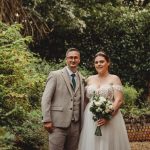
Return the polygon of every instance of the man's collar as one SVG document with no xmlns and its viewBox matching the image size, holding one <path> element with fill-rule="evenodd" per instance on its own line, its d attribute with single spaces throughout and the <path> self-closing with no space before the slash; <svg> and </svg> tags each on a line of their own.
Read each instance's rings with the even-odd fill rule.
<svg viewBox="0 0 150 150">
<path fill-rule="evenodd" d="M 66 66 L 66 68 L 70 76 L 73 74 L 76 74 L 77 76 L 77 70 L 75 73 L 70 70 L 68 66 Z"/>
</svg>

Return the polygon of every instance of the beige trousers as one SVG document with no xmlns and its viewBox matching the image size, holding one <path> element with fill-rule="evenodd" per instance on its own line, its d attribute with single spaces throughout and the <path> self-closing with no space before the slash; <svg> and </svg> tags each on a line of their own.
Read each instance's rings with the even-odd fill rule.
<svg viewBox="0 0 150 150">
<path fill-rule="evenodd" d="M 55 128 L 52 133 L 49 134 L 49 150 L 77 150 L 79 138 L 80 130 L 80 123 L 78 122 L 71 122 L 70 126 L 67 128 Z"/>
</svg>

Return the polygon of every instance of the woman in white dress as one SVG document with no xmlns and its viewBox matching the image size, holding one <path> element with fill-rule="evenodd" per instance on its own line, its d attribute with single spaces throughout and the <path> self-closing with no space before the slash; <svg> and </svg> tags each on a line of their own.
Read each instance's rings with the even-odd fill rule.
<svg viewBox="0 0 150 150">
<path fill-rule="evenodd" d="M 103 52 L 98 52 L 95 56 L 94 64 L 97 72 L 97 74 L 89 77 L 87 80 L 86 92 L 86 96 L 89 101 L 87 103 L 84 114 L 84 120 L 79 142 L 78 150 L 130 150 L 130 146 L 126 129 L 125 123 L 123 119 L 123 117 L 119 109 L 123 102 L 123 94 L 122 92 L 123 88 L 120 80 L 118 76 L 110 74 L 108 70 L 109 70 L 110 61 L 108 56 Z M 90 110 L 91 103 L 90 98 L 93 96 L 91 95 L 95 92 L 99 92 L 101 96 L 102 96 L 108 99 L 113 102 L 113 106 L 114 110 L 112 114 L 112 118 L 110 120 L 106 120 L 105 118 L 100 119 L 96 122 L 94 122 L 92 113 Z M 102 136 L 97 136 L 96 137 L 95 132 L 97 125 L 100 125 L 101 127 Z"/>
</svg>

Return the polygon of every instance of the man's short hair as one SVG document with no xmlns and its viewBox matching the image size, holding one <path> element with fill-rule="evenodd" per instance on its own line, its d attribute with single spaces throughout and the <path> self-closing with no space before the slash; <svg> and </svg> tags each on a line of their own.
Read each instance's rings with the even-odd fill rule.
<svg viewBox="0 0 150 150">
<path fill-rule="evenodd" d="M 74 51 L 78 52 L 80 55 L 80 51 L 76 48 L 69 48 L 66 52 L 66 57 L 68 53 Z"/>
</svg>

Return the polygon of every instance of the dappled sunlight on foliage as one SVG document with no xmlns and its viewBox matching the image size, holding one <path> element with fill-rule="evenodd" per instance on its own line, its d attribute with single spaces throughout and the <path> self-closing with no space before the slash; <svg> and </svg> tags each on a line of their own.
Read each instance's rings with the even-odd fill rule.
<svg viewBox="0 0 150 150">
<path fill-rule="evenodd" d="M 34 54 L 28 51 L 28 48 L 26 44 L 30 42 L 32 38 L 28 37 L 23 38 L 19 33 L 21 25 L 6 26 L 5 24 L 0 23 L 1 26 L 0 31 L 0 36 L 2 37 L 0 41 L 0 62 L 1 60 L 0 67 L 0 107 L 1 105 L 0 114 L 0 120 L 1 128 L 4 132 L 0 137 L 4 145 L 8 148 L 12 146 L 13 148 L 17 141 L 22 145 L 21 138 L 26 143 L 25 135 L 22 131 L 24 127 L 24 130 L 28 136 L 28 132 L 25 124 L 27 124 L 27 119 L 34 127 L 30 113 L 33 113 L 33 109 L 39 108 L 40 104 L 40 99 L 46 76 L 44 73 L 37 69 L 41 61 L 39 57 Z M 38 111 L 36 119 L 38 122 L 36 129 L 41 129 L 41 122 L 40 124 L 41 117 Z M 37 140 L 37 137 L 42 135 L 35 135 Z M 9 135 L 13 135 L 10 138 Z M 42 141 L 40 145 L 43 145 Z"/>
<path fill-rule="evenodd" d="M 3 37 L 0 41 L 0 62 L 1 60 L 0 69 L 0 121 L 1 126 L 0 130 L 3 131 L 0 135 L 1 142 L 4 148 L 11 149 L 25 149 L 23 148 L 39 149 L 45 145 L 46 145 L 47 137 L 41 122 L 41 118 L 40 103 L 42 94 L 47 77 L 50 71 L 62 68 L 65 66 L 65 61 L 61 60 L 59 63 L 53 62 L 47 62 L 39 58 L 39 56 L 32 53 L 29 50 L 26 43 L 30 42 L 31 38 L 30 37 L 24 38 L 20 35 L 19 31 L 21 26 L 17 24 L 11 26 L 7 26 L 1 23 L 0 33 L 1 37 Z M 83 71 L 86 75 L 87 70 Z"/>
<path fill-rule="evenodd" d="M 78 2 L 75 0 L 26 0 L 6 0 L 1 2 L 1 6 L 0 19 L 7 24 L 0 22 L 0 127 L 0 149 L 15 150 L 22 150 L 29 149 L 38 150 L 47 149 L 47 133 L 42 126 L 40 105 L 42 94 L 49 72 L 55 70 L 65 67 L 65 60 L 64 60 L 66 49 L 73 47 L 78 48 L 81 53 L 81 65 L 79 69 L 85 78 L 94 73 L 93 58 L 97 51 L 104 50 L 110 56 L 111 60 L 110 72 L 116 74 L 120 77 L 124 87 L 124 92 L 125 102 L 121 109 L 126 121 L 145 121 L 150 115 L 150 105 L 148 99 L 150 79 L 149 77 L 150 67 L 150 53 L 149 49 L 150 45 L 150 8 L 149 1 L 123 0 L 104 0 L 97 2 L 89 0 L 86 4 L 84 0 Z"/>
<path fill-rule="evenodd" d="M 148 119 L 146 118 L 144 117 L 149 117 L 150 115 L 150 104 L 149 102 L 145 100 L 145 102 L 143 102 L 140 106 L 140 107 L 138 106 L 136 102 L 140 95 L 142 91 L 142 90 L 137 91 L 135 88 L 127 83 L 126 84 L 124 87 L 124 91 L 123 89 L 124 95 L 124 103 L 121 109 L 122 112 L 124 116 L 127 120 L 128 121 L 138 121 L 136 120 L 140 121 L 140 119 Z"/>
</svg>

